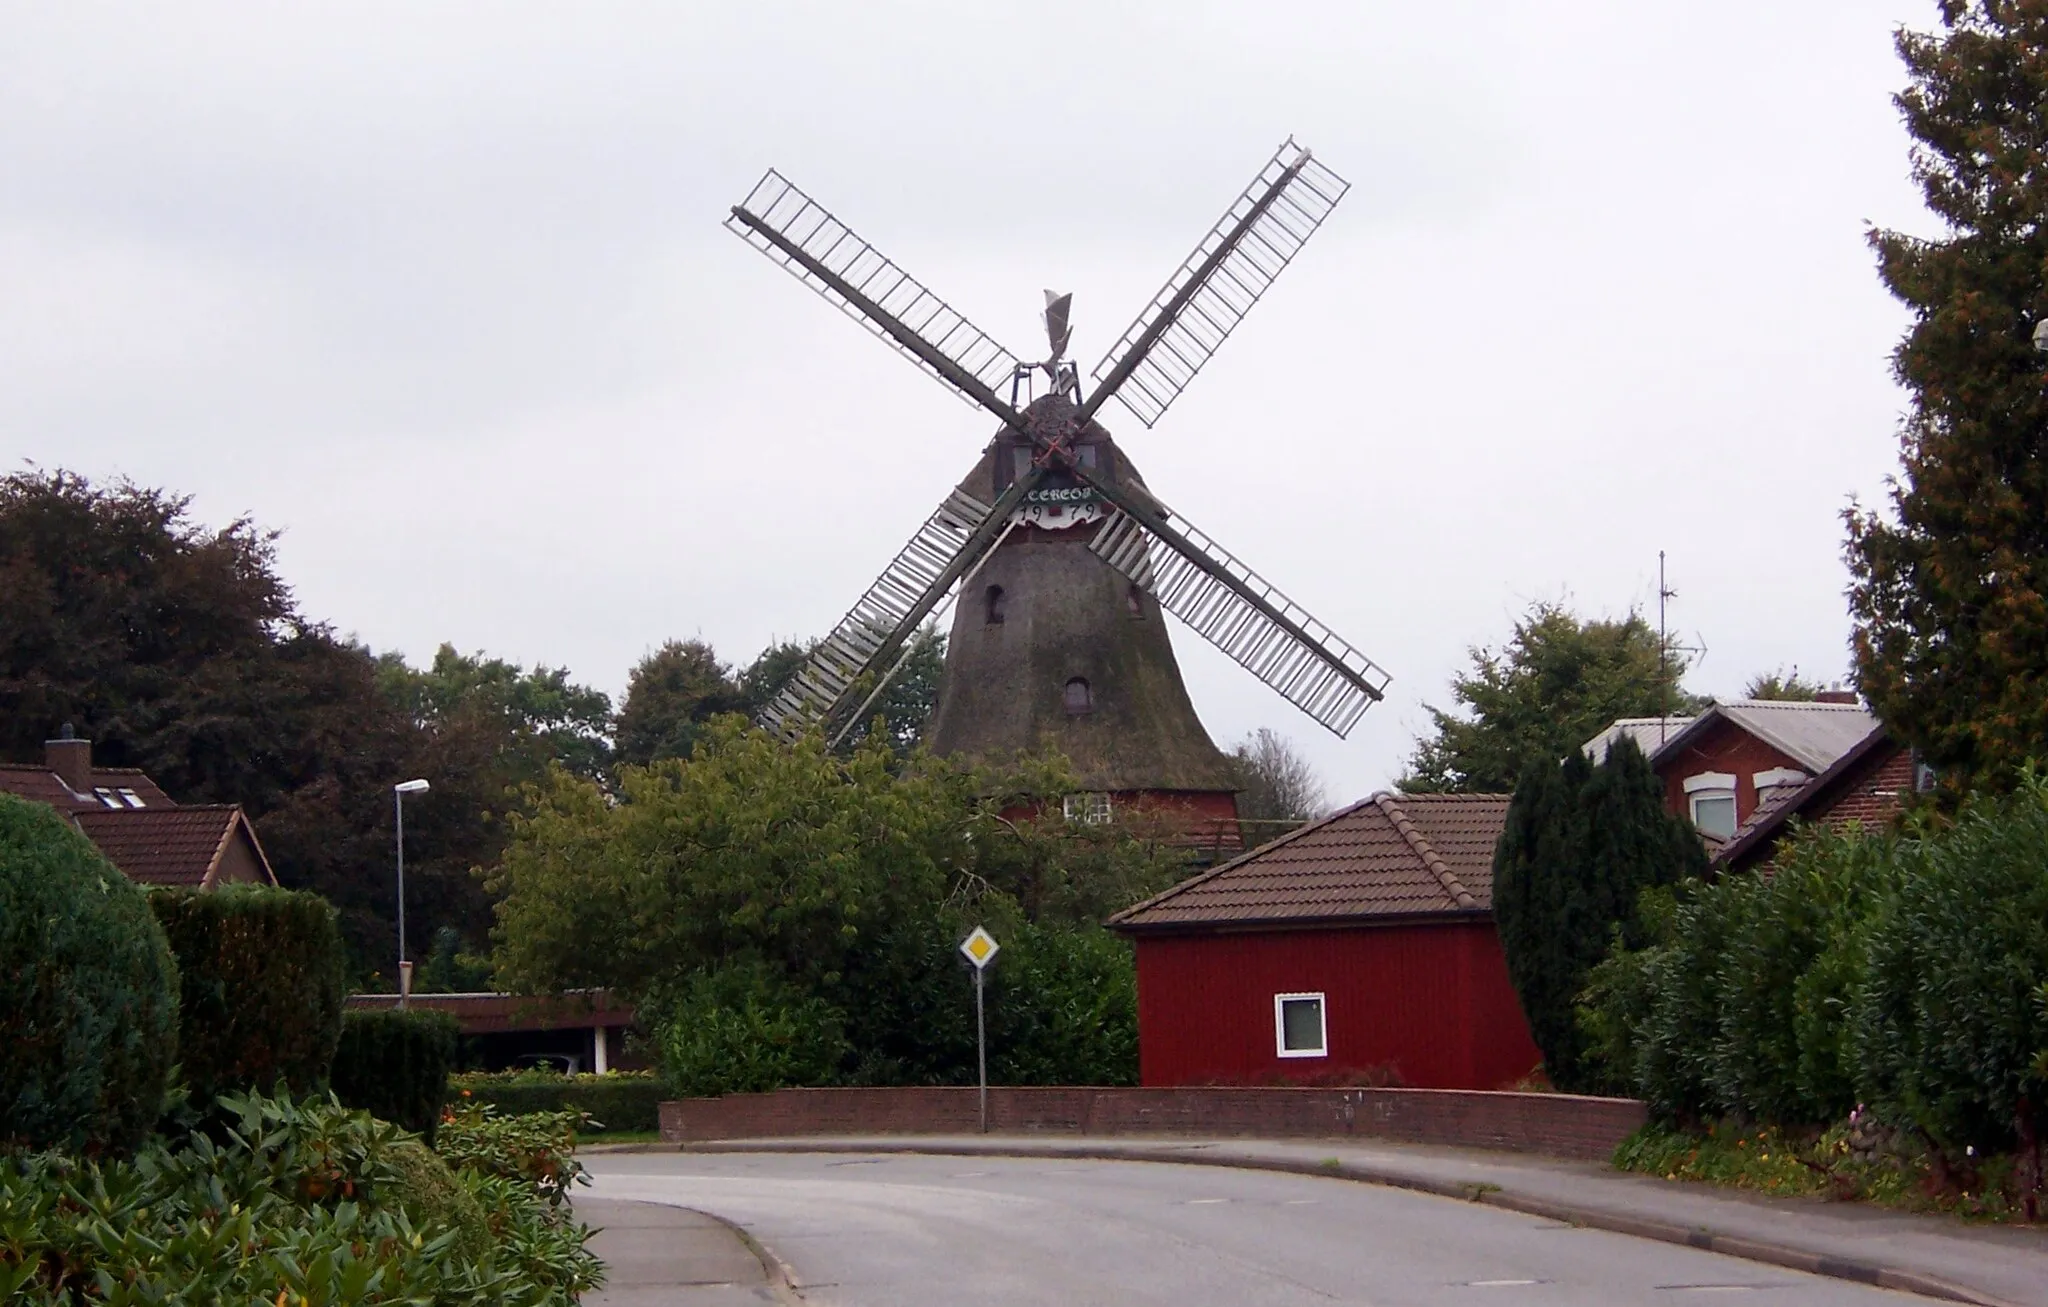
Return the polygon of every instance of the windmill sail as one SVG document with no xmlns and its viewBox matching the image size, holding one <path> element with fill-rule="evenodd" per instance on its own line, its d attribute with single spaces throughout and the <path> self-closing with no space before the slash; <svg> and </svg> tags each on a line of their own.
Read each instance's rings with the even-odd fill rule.
<svg viewBox="0 0 2048 1307">
<path fill-rule="evenodd" d="M 1372 662 L 1214 542 L 1181 519 L 1170 527 L 1144 503 L 1135 501 L 1105 519 L 1089 548 L 1218 648 L 1338 736 L 1345 737 L 1370 705 L 1382 698 L 1390 677 Z M 1155 519 L 1151 526 L 1140 522 L 1133 511 Z"/>
<path fill-rule="evenodd" d="M 994 545 L 1015 506 L 1041 477 L 1035 474 L 1021 478 L 991 507 L 956 487 L 785 686 L 760 713 L 760 725 L 792 741 L 814 723 L 829 722 L 851 704 L 856 693 L 880 689 L 868 680 L 871 673 L 885 681 L 899 666 L 899 655 L 918 626 L 943 603 L 956 584 Z"/>
<path fill-rule="evenodd" d="M 1143 311 L 1092 374 L 1098 384 L 1082 415 L 1089 418 L 1112 394 L 1149 429 L 1180 394 L 1346 193 L 1350 185 L 1289 139 Z"/>
<path fill-rule="evenodd" d="M 819 294 L 971 401 L 1014 423 L 1017 417 L 996 393 L 1018 372 L 1019 360 L 856 234 L 772 168 L 723 224 Z"/>
</svg>

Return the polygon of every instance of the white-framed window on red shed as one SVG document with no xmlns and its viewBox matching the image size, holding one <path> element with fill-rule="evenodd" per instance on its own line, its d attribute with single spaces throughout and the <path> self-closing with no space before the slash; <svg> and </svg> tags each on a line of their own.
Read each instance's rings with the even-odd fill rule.
<svg viewBox="0 0 2048 1307">
<path fill-rule="evenodd" d="M 1276 1054 L 1282 1058 L 1324 1057 L 1328 1055 L 1325 1007 L 1325 995 L 1321 993 L 1287 993 L 1274 995 Z"/>
</svg>

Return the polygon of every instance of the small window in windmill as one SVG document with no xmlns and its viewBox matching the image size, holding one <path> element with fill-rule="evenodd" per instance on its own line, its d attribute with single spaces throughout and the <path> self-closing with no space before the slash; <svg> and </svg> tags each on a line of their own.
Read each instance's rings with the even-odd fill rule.
<svg viewBox="0 0 2048 1307">
<path fill-rule="evenodd" d="M 985 623 L 989 625 L 1003 624 L 1005 620 L 1004 601 L 1004 592 L 1002 586 L 988 586 L 985 593 Z"/>
<path fill-rule="evenodd" d="M 1077 677 L 1067 681 L 1064 690 L 1063 700 L 1065 711 L 1071 715 L 1092 712 L 1092 698 L 1088 681 Z"/>
<path fill-rule="evenodd" d="M 1084 444 L 1076 447 L 1075 452 L 1078 463 L 1084 467 L 1092 469 L 1097 466 L 1097 450 L 1094 444 Z"/>
<path fill-rule="evenodd" d="M 1132 584 L 1127 587 L 1126 601 L 1129 614 L 1133 619 L 1142 619 L 1145 615 L 1142 592 L 1136 584 Z"/>
<path fill-rule="evenodd" d="M 1032 460 L 1032 451 L 1028 446 L 1019 445 L 1012 448 L 1012 480 L 1021 479 L 1031 470 Z"/>
</svg>

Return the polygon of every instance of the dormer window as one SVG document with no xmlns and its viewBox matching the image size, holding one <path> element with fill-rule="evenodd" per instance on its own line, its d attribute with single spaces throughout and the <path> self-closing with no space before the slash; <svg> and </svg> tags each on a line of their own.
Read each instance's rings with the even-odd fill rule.
<svg viewBox="0 0 2048 1307">
<path fill-rule="evenodd" d="M 1092 712 L 1092 698 L 1089 682 L 1083 678 L 1075 677 L 1066 682 L 1063 694 L 1063 707 L 1070 716 Z"/>
<path fill-rule="evenodd" d="M 985 624 L 990 625 L 1004 624 L 1005 619 L 1003 586 L 991 585 L 985 590 Z"/>
<path fill-rule="evenodd" d="M 1689 814 L 1696 829 L 1704 836 L 1724 840 L 1732 836 L 1737 828 L 1735 776 L 1727 773 L 1705 772 L 1684 779 L 1683 788 L 1688 797 Z"/>
</svg>

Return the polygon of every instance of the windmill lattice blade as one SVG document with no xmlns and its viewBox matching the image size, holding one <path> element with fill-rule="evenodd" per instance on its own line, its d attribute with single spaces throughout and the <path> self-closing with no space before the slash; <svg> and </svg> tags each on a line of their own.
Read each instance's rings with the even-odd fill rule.
<svg viewBox="0 0 2048 1307">
<path fill-rule="evenodd" d="M 1291 140 L 1285 143 L 1098 365 L 1092 375 L 1148 428 L 1155 424 L 1348 191 L 1350 185 Z M 1109 396 L 1092 395 L 1090 412 Z"/>
<path fill-rule="evenodd" d="M 772 168 L 723 224 L 819 294 L 975 404 L 984 406 L 1018 369 L 1019 360 L 856 234 Z M 849 290 L 873 304 L 965 375 L 956 377 L 895 334 L 845 292 Z M 814 268 L 778 242 L 776 236 L 816 263 Z"/>
<path fill-rule="evenodd" d="M 1346 736 L 1369 706 L 1381 698 L 1390 679 L 1385 672 L 1219 546 L 1179 518 L 1172 524 L 1189 548 L 1203 556 L 1200 564 L 1182 552 L 1179 544 L 1154 534 L 1128 514 L 1118 510 L 1103 523 L 1089 547 L 1131 580 L 1156 596 L 1162 606 L 1340 738 Z M 1260 604 L 1270 608 L 1284 620 L 1276 621 Z"/>
<path fill-rule="evenodd" d="M 953 585 L 950 570 L 993 508 L 956 488 L 948 496 L 846 616 L 816 648 L 802 668 L 761 713 L 760 725 L 792 741 L 812 724 L 829 718 L 868 671 L 887 672 L 894 661 L 885 662 Z"/>
</svg>

